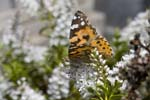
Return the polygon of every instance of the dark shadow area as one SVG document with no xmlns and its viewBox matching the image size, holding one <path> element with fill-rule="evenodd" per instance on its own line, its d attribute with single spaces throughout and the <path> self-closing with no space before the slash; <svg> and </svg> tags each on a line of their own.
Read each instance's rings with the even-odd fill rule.
<svg viewBox="0 0 150 100">
<path fill-rule="evenodd" d="M 124 27 L 122 26 L 126 25 L 127 21 L 128 18 L 132 18 L 136 16 L 135 15 L 139 12 L 143 11 L 148 8 L 150 7 L 150 0 L 96 0 L 96 4 L 95 9 L 101 11 L 105 13 L 107 18 L 107 23 L 108 25 L 116 27 L 117 26 Z"/>
</svg>

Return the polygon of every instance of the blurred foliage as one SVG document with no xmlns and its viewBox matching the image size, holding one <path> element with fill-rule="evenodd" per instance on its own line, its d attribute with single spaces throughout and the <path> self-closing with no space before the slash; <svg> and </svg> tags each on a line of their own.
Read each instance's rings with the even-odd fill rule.
<svg viewBox="0 0 150 100">
<path fill-rule="evenodd" d="M 70 87 L 69 92 L 70 90 L 68 97 L 63 99 L 60 100 L 86 100 L 84 99 L 83 98 L 78 90 L 75 86 L 73 81 L 70 81 Z"/>
<path fill-rule="evenodd" d="M 56 19 L 57 20 L 50 11 L 49 12 L 47 8 L 46 10 L 45 4 L 44 6 L 43 0 L 40 0 L 40 6 L 41 6 L 39 10 L 39 16 L 40 14 L 39 18 L 41 21 L 46 22 L 47 22 L 47 24 L 41 28 L 39 32 L 40 34 L 45 36 L 48 37 L 50 36 L 56 26 L 55 23 Z"/>
<path fill-rule="evenodd" d="M 41 21 L 49 21 L 45 26 L 41 28 L 39 32 L 40 34 L 45 36 L 48 37 L 50 36 L 53 31 L 53 29 L 57 26 L 55 24 L 55 20 L 53 19 L 55 19 L 51 13 L 49 12 L 44 12 L 46 13 L 42 14 L 41 19 L 40 17 Z"/>
<path fill-rule="evenodd" d="M 121 60 L 122 56 L 128 52 L 129 51 L 128 42 L 129 41 L 122 40 L 121 37 L 120 33 L 118 29 L 116 29 L 113 37 L 112 44 L 113 52 L 114 52 L 113 56 L 109 59 L 108 58 L 107 65 L 112 68 L 113 66 L 114 68 L 114 66 L 117 62 Z"/>
<path fill-rule="evenodd" d="M 66 46 L 62 45 L 58 45 L 56 46 L 54 45 L 49 47 L 45 56 L 45 60 L 44 65 L 46 68 L 49 74 L 50 73 L 51 73 L 54 68 L 58 66 L 67 55 L 67 50 Z"/>
<path fill-rule="evenodd" d="M 15 54 L 14 56 L 15 49 L 21 49 L 19 50 L 23 49 L 21 47 L 19 48 L 14 48 L 12 47 L 12 43 L 10 43 L 7 49 L 5 47 L 0 49 L 2 51 L 6 51 L 2 53 L 4 54 L 2 55 L 1 56 L 1 62 L 2 70 L 4 71 L 2 71 L 9 80 L 13 82 L 17 85 L 17 81 L 21 79 L 23 77 L 25 77 L 32 87 L 33 86 L 34 88 L 38 88 L 44 92 L 46 92 L 47 84 L 47 80 L 44 79 L 44 78 L 46 74 L 48 75 L 46 72 L 45 74 L 46 70 L 43 66 L 41 66 L 40 62 L 38 63 L 39 62 L 35 62 L 33 61 L 28 63 L 24 61 L 25 55 L 27 55 L 22 52 L 18 54 Z M 43 71 L 43 72 L 41 71 L 42 69 Z M 42 85 L 41 83 L 42 80 Z"/>
</svg>

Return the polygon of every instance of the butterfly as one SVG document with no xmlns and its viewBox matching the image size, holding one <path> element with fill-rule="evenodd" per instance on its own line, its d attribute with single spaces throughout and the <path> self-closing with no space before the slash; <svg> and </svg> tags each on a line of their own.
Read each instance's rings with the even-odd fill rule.
<svg viewBox="0 0 150 100">
<path fill-rule="evenodd" d="M 106 39 L 100 35 L 98 35 L 96 31 L 89 22 L 86 15 L 82 12 L 81 11 L 77 11 L 74 16 L 72 22 L 70 31 L 70 35 L 69 42 L 70 42 L 69 47 L 69 58 L 72 59 L 76 59 L 80 60 L 85 59 L 89 59 L 89 57 L 88 57 L 91 52 L 94 48 L 98 48 L 97 49 L 101 55 L 102 54 L 104 56 L 110 57 L 112 54 L 112 49 Z"/>
</svg>

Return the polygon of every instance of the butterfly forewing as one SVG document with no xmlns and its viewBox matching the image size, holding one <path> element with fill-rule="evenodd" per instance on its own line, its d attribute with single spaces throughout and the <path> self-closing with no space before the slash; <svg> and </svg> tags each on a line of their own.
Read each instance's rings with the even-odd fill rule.
<svg viewBox="0 0 150 100">
<path fill-rule="evenodd" d="M 70 39 L 69 54 L 70 57 L 73 57 L 85 55 L 87 52 L 91 51 L 91 48 L 89 44 L 90 44 L 90 41 L 94 39 L 96 35 L 95 31 L 88 22 L 87 18 L 84 13 L 80 12 L 82 11 L 77 11 L 74 16 L 73 20 L 72 21 L 70 33 Z"/>
<path fill-rule="evenodd" d="M 88 56 L 89 54 L 93 49 L 93 48 L 97 48 L 100 54 L 101 53 L 102 55 L 111 56 L 112 54 L 112 50 L 109 44 L 106 40 L 106 39 L 101 36 L 97 36 L 95 29 L 93 28 L 92 27 L 89 23 L 87 18 L 85 14 L 80 11 L 77 11 L 74 16 L 72 21 L 70 33 L 70 39 L 69 43 L 70 41 L 69 52 L 69 58 L 86 58 L 82 56 Z"/>
<path fill-rule="evenodd" d="M 71 24 L 70 37 L 70 38 L 74 37 L 75 34 L 73 34 L 79 31 L 79 30 L 85 28 L 83 27 L 88 26 L 89 23 L 88 22 L 87 18 L 84 13 L 80 12 L 82 11 L 77 11 L 74 16 Z"/>
</svg>

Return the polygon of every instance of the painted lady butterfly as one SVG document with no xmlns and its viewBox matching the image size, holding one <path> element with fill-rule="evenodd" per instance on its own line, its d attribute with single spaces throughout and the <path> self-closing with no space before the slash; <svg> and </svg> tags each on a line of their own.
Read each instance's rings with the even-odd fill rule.
<svg viewBox="0 0 150 100">
<path fill-rule="evenodd" d="M 109 44 L 105 38 L 99 35 L 97 35 L 96 30 L 90 25 L 92 24 L 89 24 L 87 17 L 83 12 L 79 11 L 77 11 L 74 16 L 73 20 L 72 21 L 70 33 L 70 39 L 69 54 L 69 58 L 71 59 L 75 59 L 73 58 L 77 59 L 78 58 L 80 60 L 87 58 L 88 60 L 88 56 L 93 49 L 96 48 L 98 49 L 99 53 L 103 55 L 104 56 L 108 56 L 109 58 L 112 54 L 112 49 Z"/>
</svg>

